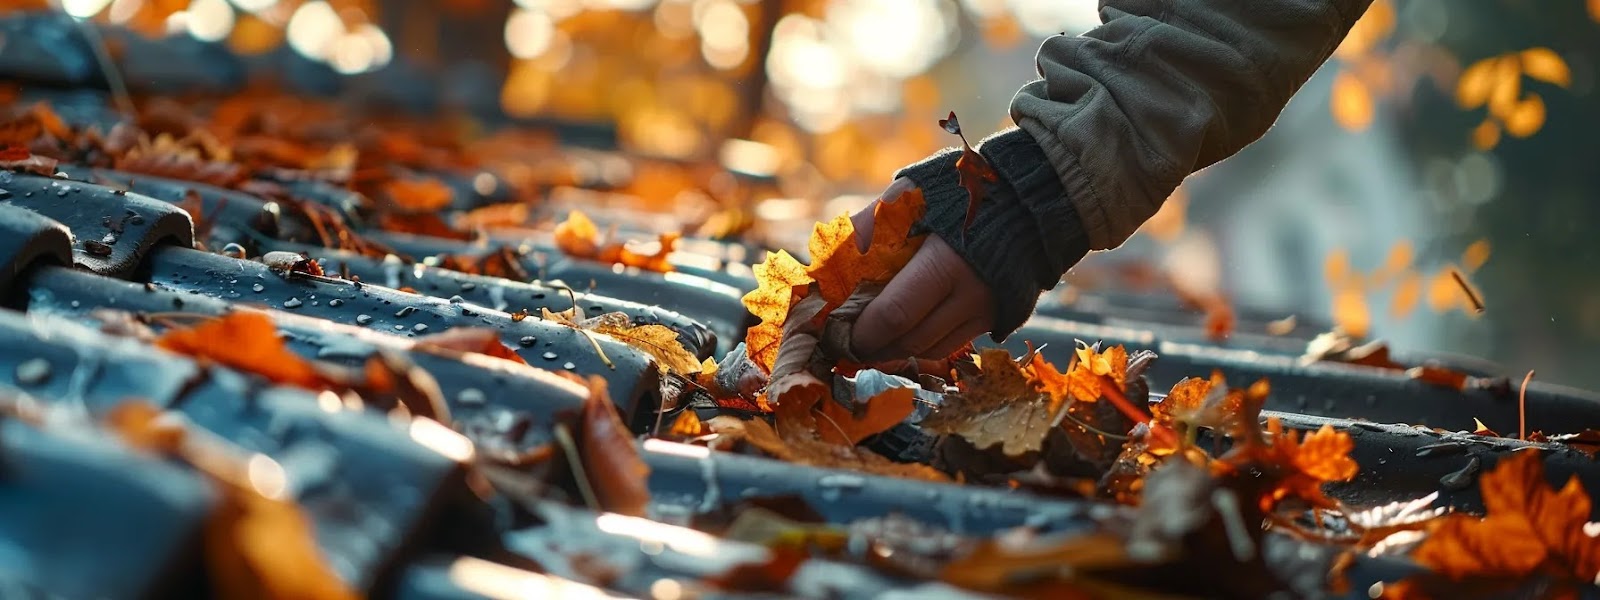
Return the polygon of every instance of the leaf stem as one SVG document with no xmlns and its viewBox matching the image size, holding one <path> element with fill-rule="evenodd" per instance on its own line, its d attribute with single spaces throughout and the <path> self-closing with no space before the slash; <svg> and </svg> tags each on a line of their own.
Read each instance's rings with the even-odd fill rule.
<svg viewBox="0 0 1600 600">
<path fill-rule="evenodd" d="M 1527 405 L 1526 396 L 1527 387 L 1535 374 L 1535 370 L 1530 370 L 1526 375 L 1520 387 L 1519 394 L 1519 440 L 1527 441 L 1526 412 Z"/>
<path fill-rule="evenodd" d="M 585 503 L 590 509 L 598 512 L 602 510 L 596 495 L 592 487 L 581 461 L 576 444 L 565 424 L 558 424 L 553 431 L 557 442 L 562 448 L 563 454 L 567 459 L 569 467 L 573 471 L 576 484 Z"/>
</svg>

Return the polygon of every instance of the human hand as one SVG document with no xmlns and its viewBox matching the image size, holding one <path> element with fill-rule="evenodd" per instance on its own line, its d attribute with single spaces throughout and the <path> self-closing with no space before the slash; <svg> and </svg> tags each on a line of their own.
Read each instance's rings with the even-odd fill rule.
<svg viewBox="0 0 1600 600">
<path fill-rule="evenodd" d="M 952 247 L 936 235 L 930 235 L 909 262 L 866 307 L 856 321 L 852 334 L 852 353 L 867 362 L 913 357 L 944 358 L 993 326 L 994 299 L 990 288 Z M 872 204 L 851 217 L 862 252 L 871 238 L 874 209 L 879 202 L 891 201 L 917 185 L 909 177 L 895 180 Z"/>
</svg>

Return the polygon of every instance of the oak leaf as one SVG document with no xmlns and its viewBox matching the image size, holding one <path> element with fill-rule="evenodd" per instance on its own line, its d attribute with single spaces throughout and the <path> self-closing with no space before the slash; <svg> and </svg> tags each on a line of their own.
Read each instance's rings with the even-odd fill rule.
<svg viewBox="0 0 1600 600">
<path fill-rule="evenodd" d="M 701 361 L 684 346 L 676 331 L 666 326 L 657 324 L 634 325 L 625 313 L 613 312 L 578 321 L 566 313 L 556 313 L 541 307 L 543 319 L 577 329 L 605 335 L 617 340 L 652 357 L 659 369 L 690 376 L 701 368 Z"/>
<path fill-rule="evenodd" d="M 1005 454 L 1014 456 L 1041 449 L 1065 398 L 1056 398 L 1041 392 L 1039 384 L 1033 380 L 1013 361 L 1004 349 L 984 349 L 979 356 L 979 371 L 975 377 L 962 378 L 960 392 L 947 394 L 939 409 L 922 421 L 921 426 L 930 431 L 960 436 L 981 450 L 999 444 Z"/>
<path fill-rule="evenodd" d="M 971 226 L 977 215 L 979 208 L 986 197 L 985 184 L 998 182 L 998 175 L 982 155 L 973 149 L 965 138 L 955 113 L 951 111 L 946 119 L 940 120 L 940 126 L 948 132 L 959 136 L 963 143 L 963 150 L 955 165 L 958 173 L 959 185 L 968 192 L 969 200 L 963 224 L 963 232 Z"/>
</svg>

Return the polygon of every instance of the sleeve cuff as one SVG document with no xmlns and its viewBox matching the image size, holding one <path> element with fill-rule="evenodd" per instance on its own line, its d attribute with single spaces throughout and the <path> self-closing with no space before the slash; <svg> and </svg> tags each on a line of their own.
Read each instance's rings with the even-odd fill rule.
<svg viewBox="0 0 1600 600">
<path fill-rule="evenodd" d="M 955 249 L 990 287 L 996 301 L 992 339 L 1001 342 L 1029 318 L 1042 291 L 1053 288 L 1063 273 L 1087 253 L 1087 244 L 1079 219 L 1067 199 L 1059 179 L 1037 143 L 1023 130 L 1013 129 L 987 138 L 977 149 L 997 172 L 1002 180 L 987 187 L 988 193 L 971 228 L 963 231 L 968 197 L 954 166 L 961 150 L 948 149 L 900 171 L 896 176 L 912 178 L 922 190 L 929 210 L 915 233 L 935 233 Z"/>
</svg>

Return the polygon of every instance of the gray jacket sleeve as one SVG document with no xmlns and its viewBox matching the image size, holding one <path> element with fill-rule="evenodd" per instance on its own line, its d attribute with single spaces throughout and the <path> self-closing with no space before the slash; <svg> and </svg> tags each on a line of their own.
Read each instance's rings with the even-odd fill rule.
<svg viewBox="0 0 1600 600">
<path fill-rule="evenodd" d="M 955 185 L 954 152 L 945 151 L 900 172 L 922 186 L 930 206 L 925 228 L 952 242 L 998 296 L 995 337 L 1000 340 L 1028 317 L 1041 291 L 1049 288 L 1088 251 L 1115 248 L 1133 234 L 1189 174 L 1228 157 L 1264 134 L 1296 91 L 1325 62 L 1372 0 L 1101 0 L 1102 25 L 1078 36 L 1054 36 L 1043 42 L 1036 59 L 1041 79 L 1025 85 L 1012 100 L 1011 115 L 1019 127 L 989 137 L 978 148 L 1002 176 L 971 228 L 963 233 L 958 211 L 944 205 L 966 203 L 965 191 Z"/>
</svg>

